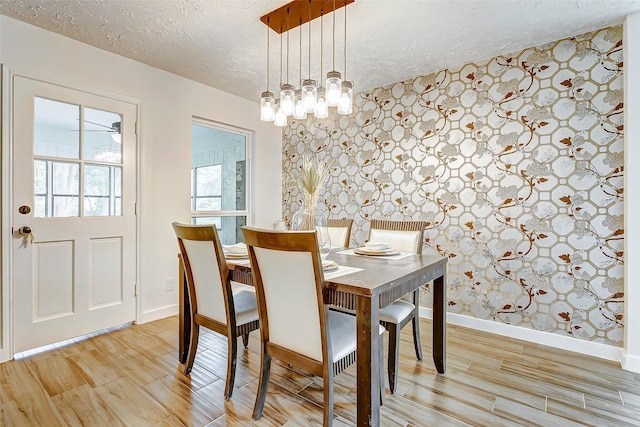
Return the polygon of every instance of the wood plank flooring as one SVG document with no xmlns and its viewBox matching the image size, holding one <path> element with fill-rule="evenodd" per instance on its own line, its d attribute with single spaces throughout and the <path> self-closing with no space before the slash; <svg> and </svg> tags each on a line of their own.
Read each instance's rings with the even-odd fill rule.
<svg viewBox="0 0 640 427">
<path fill-rule="evenodd" d="M 191 376 L 184 376 L 177 362 L 177 317 L 172 317 L 146 324 L 122 327 L 8 362 L 0 365 L 0 426 L 306 426 L 322 424 L 322 381 L 307 374 L 275 362 L 263 417 L 257 421 L 251 419 L 259 369 L 258 334 L 252 333 L 248 351 L 241 346 L 233 397 L 225 402 L 223 396 L 226 367 L 226 339 L 201 328 L 200 346 Z M 424 361 L 416 361 L 409 327 L 402 331 L 399 386 L 396 395 L 387 394 L 381 413 L 381 426 L 640 426 L 640 375 L 624 371 L 616 363 L 455 326 L 448 326 L 447 371 L 443 376 L 436 373 L 431 358 L 430 321 L 422 319 Z M 356 398 L 354 366 L 336 377 L 334 426 L 354 425 Z"/>
</svg>

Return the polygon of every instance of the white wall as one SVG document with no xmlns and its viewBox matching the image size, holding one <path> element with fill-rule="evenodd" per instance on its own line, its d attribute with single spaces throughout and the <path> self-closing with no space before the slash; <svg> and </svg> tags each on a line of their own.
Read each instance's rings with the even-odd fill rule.
<svg viewBox="0 0 640 427">
<path fill-rule="evenodd" d="M 625 311 L 624 315 L 625 323 L 625 345 L 622 363 L 623 368 L 635 372 L 640 372 L 640 311 L 640 225 L 637 220 L 640 216 L 640 169 L 635 164 L 640 158 L 640 86 L 638 79 L 640 72 L 640 19 L 640 12 L 627 17 L 625 21 L 623 46 L 624 50 L 624 81 L 625 91 L 624 95 L 625 113 L 624 123 L 625 127 L 625 212 Z"/>
<path fill-rule="evenodd" d="M 141 292 L 140 323 L 177 313 L 177 292 L 165 292 L 165 279 L 177 276 L 177 247 L 170 223 L 175 220 L 189 222 L 190 216 L 191 118 L 197 116 L 254 131 L 253 177 L 255 200 L 254 225 L 268 227 L 281 216 L 281 129 L 259 120 L 259 104 L 241 98 L 75 41 L 4 16 L 0 16 L 0 59 L 5 71 L 37 77 L 80 89 L 110 93 L 138 100 L 140 104 L 139 119 L 139 132 L 141 180 L 139 188 L 140 257 L 139 282 Z M 2 305 L 5 312 L 2 317 L 6 319 L 8 301 L 4 300 Z M 7 93 L 3 93 L 3 105 L 8 106 Z M 6 336 L 3 336 L 3 348 L 6 348 Z M 5 292 L 9 283 L 2 283 Z"/>
</svg>

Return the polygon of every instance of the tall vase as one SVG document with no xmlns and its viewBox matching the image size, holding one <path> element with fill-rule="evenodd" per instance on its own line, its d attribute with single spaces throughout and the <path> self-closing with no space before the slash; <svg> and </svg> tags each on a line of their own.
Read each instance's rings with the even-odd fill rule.
<svg viewBox="0 0 640 427">
<path fill-rule="evenodd" d="M 319 194 L 313 194 L 305 193 L 303 199 L 302 204 L 298 211 L 295 212 L 292 217 L 291 228 L 293 230 L 313 230 L 317 227 L 327 227 L 327 219 L 325 214 L 318 206 Z"/>
</svg>

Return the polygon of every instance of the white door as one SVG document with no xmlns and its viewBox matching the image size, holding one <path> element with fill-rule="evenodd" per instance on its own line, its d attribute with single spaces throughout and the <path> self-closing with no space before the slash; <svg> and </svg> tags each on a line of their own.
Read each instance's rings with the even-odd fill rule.
<svg viewBox="0 0 640 427">
<path fill-rule="evenodd" d="M 136 105 L 18 76 L 13 76 L 13 177 L 13 286 L 14 352 L 19 352 L 135 320 L 136 230 L 135 208 L 136 198 Z"/>
</svg>

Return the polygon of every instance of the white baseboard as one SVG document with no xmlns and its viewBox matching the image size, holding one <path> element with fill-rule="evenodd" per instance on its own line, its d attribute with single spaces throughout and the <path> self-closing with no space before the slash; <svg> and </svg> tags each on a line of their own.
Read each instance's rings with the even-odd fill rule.
<svg viewBox="0 0 640 427">
<path fill-rule="evenodd" d="M 625 370 L 637 373 L 640 373 L 640 357 L 636 356 L 630 356 L 626 354 L 623 353 L 622 358 L 622 368 Z"/>
<path fill-rule="evenodd" d="M 488 320 L 478 319 L 454 313 L 447 313 L 447 323 L 461 326 L 535 343 L 591 356 L 614 361 L 621 363 L 623 369 L 635 372 L 640 372 L 624 366 L 623 353 L 623 348 L 578 339 L 566 336 L 509 325 Z M 432 309 L 420 307 L 420 316 L 425 318 L 432 319 Z M 627 358 L 626 362 L 631 366 L 635 366 L 637 370 L 640 367 L 640 359 L 628 360 L 632 358 Z"/>
<path fill-rule="evenodd" d="M 174 304 L 172 305 L 163 307 L 144 312 L 142 314 L 142 319 L 137 323 L 145 323 L 157 320 L 172 316 L 178 314 L 178 304 Z"/>
</svg>

